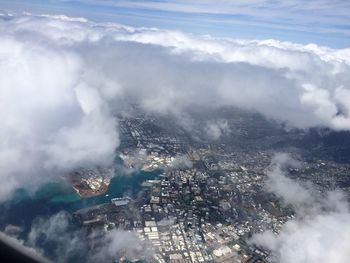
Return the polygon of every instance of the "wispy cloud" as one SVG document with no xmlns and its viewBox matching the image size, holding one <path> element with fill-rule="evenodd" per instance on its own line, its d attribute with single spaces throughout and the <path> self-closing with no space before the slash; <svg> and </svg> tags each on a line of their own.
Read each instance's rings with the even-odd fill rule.
<svg viewBox="0 0 350 263">
<path fill-rule="evenodd" d="M 171 12 L 190 13 L 188 14 L 216 15 L 214 18 L 206 17 L 209 23 L 213 18 L 223 22 L 235 22 L 254 23 L 259 23 L 271 27 L 279 27 L 283 25 L 286 29 L 290 29 L 308 31 L 316 30 L 322 32 L 331 30 L 349 36 L 350 32 L 349 24 L 350 20 L 350 15 L 348 11 L 350 8 L 350 2 L 342 0 L 330 1 L 332 0 L 306 1 L 299 0 L 279 1 L 262 0 L 246 1 L 239 0 L 237 1 L 229 1 L 225 0 L 215 1 L 210 0 L 194 1 L 177 0 L 173 1 L 167 1 L 163 0 L 157 1 L 142 0 L 126 1 L 116 1 L 104 0 L 100 1 L 90 0 L 76 0 L 84 3 L 120 7 L 166 11 Z"/>
<path fill-rule="evenodd" d="M 268 173 L 267 189 L 283 200 L 285 204 L 293 205 L 296 213 L 295 217 L 284 224 L 281 230 L 278 234 L 268 231 L 261 234 L 254 235 L 252 239 L 254 243 L 265 247 L 272 251 L 273 262 L 288 263 L 294 262 L 323 263 L 339 263 L 346 262 L 350 255 L 349 245 L 350 239 L 350 228 L 348 223 L 350 219 L 349 204 L 344 193 L 337 191 L 333 191 L 321 193 L 310 183 L 306 186 L 287 177 L 286 168 L 291 165 L 295 164 L 295 161 L 285 154 L 278 154 L 274 159 L 272 163 L 272 168 Z"/>
<path fill-rule="evenodd" d="M 193 1 L 177 0 L 173 1 L 159 0 L 97 0 L 54 0 L 48 4 L 38 0 L 33 0 L 29 2 L 35 2 L 37 6 L 42 5 L 41 9 L 53 12 L 68 12 L 68 14 L 83 14 L 100 20 L 113 19 L 139 26 L 142 24 L 151 26 L 176 28 L 198 33 L 209 33 L 214 35 L 256 38 L 276 38 L 304 43 L 308 42 L 323 43 L 333 46 L 349 46 L 350 26 L 350 16 L 348 10 L 350 10 L 350 2 L 345 0 L 325 0 L 311 1 L 293 0 L 279 1 L 261 0 L 245 1 L 241 0 L 235 1 L 223 0 L 215 1 L 211 0 Z M 28 9 L 28 3 L 23 3 L 24 7 Z M 17 5 L 17 10 L 21 8 L 18 0 Z M 79 11 L 73 10 L 78 7 Z"/>
<path fill-rule="evenodd" d="M 69 262 L 76 262 L 78 258 L 80 262 L 112 262 L 124 256 L 131 258 L 141 258 L 149 261 L 153 255 L 153 252 L 151 244 L 140 239 L 136 232 L 117 229 L 109 231 L 102 229 L 89 231 L 83 228 L 77 229 L 73 223 L 73 218 L 67 213 L 62 211 L 49 217 L 38 217 L 34 219 L 29 233 L 27 239 L 23 241 L 25 245 L 35 249 L 40 253 L 53 260 L 60 263 Z"/>
</svg>

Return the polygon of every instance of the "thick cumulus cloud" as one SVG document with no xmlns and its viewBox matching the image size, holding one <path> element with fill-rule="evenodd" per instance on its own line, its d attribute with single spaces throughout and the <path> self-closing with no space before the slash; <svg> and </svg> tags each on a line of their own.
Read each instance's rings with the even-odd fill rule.
<svg viewBox="0 0 350 263">
<path fill-rule="evenodd" d="M 269 231 L 253 236 L 252 241 L 256 244 L 263 246 L 271 250 L 274 258 L 274 262 L 286 263 L 293 262 L 323 263 L 332 262 L 336 263 L 347 262 L 350 255 L 350 229 L 349 224 L 350 216 L 349 205 L 343 193 L 335 191 L 326 193 L 322 195 L 311 185 L 302 185 L 288 178 L 284 173 L 284 168 L 289 165 L 295 165 L 295 162 L 286 155 L 279 155 L 273 160 L 272 169 L 268 174 L 267 189 L 283 199 L 285 203 L 293 206 L 296 212 L 295 218 L 287 222 L 282 228 L 279 234 L 275 234 Z"/>
<path fill-rule="evenodd" d="M 301 45 L 270 40 L 262 41 L 251 41 L 197 37 L 179 32 L 145 28 L 135 28 L 109 23 L 100 24 L 91 22 L 83 18 L 71 18 L 64 16 L 37 16 L 28 14 L 19 16 L 1 15 L 0 24 L 0 112 L 2 123 L 0 130 L 0 163 L 2 184 L 0 188 L 0 199 L 4 199 L 12 190 L 20 185 L 35 185 L 52 174 L 60 173 L 82 165 L 104 165 L 112 163 L 114 149 L 118 144 L 115 115 L 127 111 L 128 106 L 138 104 L 144 111 L 171 114 L 181 119 L 186 110 L 203 106 L 210 107 L 233 106 L 258 112 L 269 118 L 276 119 L 294 127 L 304 128 L 323 126 L 338 130 L 350 130 L 349 102 L 350 94 L 350 53 L 349 49 L 335 50 L 314 45 Z M 225 131 L 225 126 L 208 126 L 214 139 Z"/>
<path fill-rule="evenodd" d="M 0 130 L 0 164 L 2 181 L 0 195 L 0 200 L 4 199 L 14 188 L 27 184 L 29 189 L 45 179 L 50 175 L 68 171 L 82 165 L 110 165 L 113 158 L 113 154 L 118 142 L 115 120 L 111 116 L 108 109 L 104 105 L 102 96 L 98 90 L 85 82 L 82 76 L 84 72 L 84 64 L 80 57 L 73 52 L 44 43 L 38 38 L 20 34 L 16 36 L 9 32 L 0 35 L 0 115 L 2 122 Z M 2 27 L 5 26 L 2 20 Z"/>
</svg>

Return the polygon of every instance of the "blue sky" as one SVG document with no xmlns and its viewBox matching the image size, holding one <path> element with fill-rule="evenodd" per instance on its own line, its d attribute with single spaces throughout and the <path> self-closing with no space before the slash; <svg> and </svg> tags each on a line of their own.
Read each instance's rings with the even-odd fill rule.
<svg viewBox="0 0 350 263">
<path fill-rule="evenodd" d="M 194 0 L 190 1 L 180 0 L 134 0 L 130 1 L 106 0 L 0 0 L 0 9 L 11 12 L 21 13 L 25 11 L 40 14 L 63 14 L 71 16 L 81 16 L 95 21 L 114 22 L 135 26 L 157 27 L 167 29 L 174 29 L 197 34 L 209 34 L 213 36 L 250 39 L 275 39 L 300 43 L 313 43 L 338 48 L 350 47 L 350 0 L 286 0 L 282 1 L 270 0 Z"/>
</svg>

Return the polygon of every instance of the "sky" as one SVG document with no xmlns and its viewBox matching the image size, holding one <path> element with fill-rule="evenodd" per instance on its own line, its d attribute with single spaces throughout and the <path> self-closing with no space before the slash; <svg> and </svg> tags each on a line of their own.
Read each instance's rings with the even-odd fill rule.
<svg viewBox="0 0 350 263">
<path fill-rule="evenodd" d="M 250 1 L 238 0 L 196 0 L 192 1 L 180 0 L 169 1 L 165 0 L 75 0 L 1 0 L 0 9 L 14 13 L 28 12 L 39 14 L 64 14 L 70 16 L 82 16 L 94 21 L 105 22 L 114 22 L 137 27 L 141 26 L 177 30 L 197 34 L 209 34 L 216 37 L 224 37 L 246 39 L 275 39 L 305 44 L 311 43 L 336 48 L 345 48 L 350 46 L 350 0 L 312 0 L 308 1 L 298 0 L 286 0 L 282 1 L 266 0 L 254 0 Z"/>
</svg>

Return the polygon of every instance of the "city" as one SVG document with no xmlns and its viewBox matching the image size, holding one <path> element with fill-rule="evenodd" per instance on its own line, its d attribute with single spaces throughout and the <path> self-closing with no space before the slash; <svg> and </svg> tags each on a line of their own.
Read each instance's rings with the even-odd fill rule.
<svg viewBox="0 0 350 263">
<path fill-rule="evenodd" d="M 140 116 L 133 118 L 121 118 L 120 123 L 123 143 L 119 149 L 119 155 L 126 169 L 140 169 L 146 171 L 160 171 L 156 178 L 143 181 L 141 194 L 135 197 L 111 198 L 111 203 L 87 208 L 77 212 L 77 216 L 84 227 L 104 226 L 107 232 L 109 228 L 119 228 L 137 233 L 140 239 L 151 244 L 154 250 L 154 262 L 271 262 L 270 252 L 251 243 L 249 238 L 255 233 L 271 230 L 277 234 L 286 221 L 294 218 L 294 211 L 265 189 L 266 171 L 274 152 L 287 151 L 305 160 L 300 168 L 291 168 L 289 172 L 291 178 L 298 180 L 311 181 L 317 185 L 320 190 L 341 187 L 344 191 L 348 190 L 346 182 L 350 166 L 328 159 L 309 159 L 309 152 L 293 146 L 299 144 L 294 142 L 305 140 L 303 131 L 286 131 L 276 123 L 270 123 L 257 115 L 248 116 L 243 112 L 234 109 L 234 113 L 228 121 L 230 139 L 224 137 L 214 141 L 204 137 L 194 139 L 178 126 L 175 130 L 166 120 L 150 119 Z M 240 131 L 233 131 L 239 122 Z M 324 177 L 323 173 L 329 173 L 335 176 Z M 254 134 L 259 134 L 260 138 L 254 138 Z M 245 147 L 236 145 L 243 142 Z M 274 145 L 282 145 L 279 149 Z M 126 259 L 121 255 L 121 261 Z M 136 258 L 127 260 L 140 260 Z M 266 135 L 262 136 L 264 130 Z"/>
</svg>

